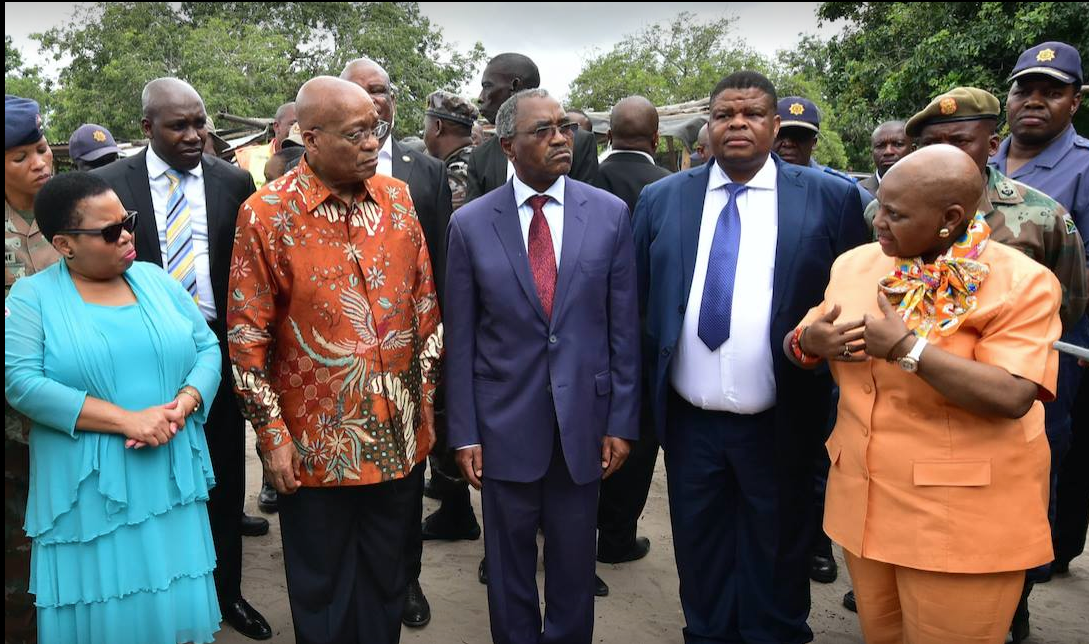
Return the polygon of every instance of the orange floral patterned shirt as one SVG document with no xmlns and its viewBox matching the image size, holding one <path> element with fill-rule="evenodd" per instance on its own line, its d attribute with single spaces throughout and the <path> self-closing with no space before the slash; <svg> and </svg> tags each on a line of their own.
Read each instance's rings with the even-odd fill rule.
<svg viewBox="0 0 1089 644">
<path fill-rule="evenodd" d="M 292 440 L 302 460 L 301 479 L 304 486 L 369 485 L 403 477 L 426 456 L 434 442 L 434 392 L 442 350 L 442 328 L 427 248 L 406 183 L 379 174 L 367 180 L 351 204 L 345 204 L 323 184 L 303 159 L 295 169 L 256 192 L 240 209 L 231 268 L 227 325 L 233 377 L 244 413 L 256 430 L 262 452 L 272 450 Z"/>
</svg>

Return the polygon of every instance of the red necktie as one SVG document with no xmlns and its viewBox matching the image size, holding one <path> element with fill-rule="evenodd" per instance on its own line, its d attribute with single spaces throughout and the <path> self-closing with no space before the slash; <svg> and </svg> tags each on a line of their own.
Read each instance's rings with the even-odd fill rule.
<svg viewBox="0 0 1089 644">
<path fill-rule="evenodd" d="M 551 317 L 557 273 L 556 258 L 549 227 L 543 211 L 543 205 L 551 198 L 546 195 L 536 195 L 527 200 L 533 210 L 533 217 L 530 224 L 528 236 L 528 248 L 529 262 L 541 303 L 547 318 Z"/>
</svg>

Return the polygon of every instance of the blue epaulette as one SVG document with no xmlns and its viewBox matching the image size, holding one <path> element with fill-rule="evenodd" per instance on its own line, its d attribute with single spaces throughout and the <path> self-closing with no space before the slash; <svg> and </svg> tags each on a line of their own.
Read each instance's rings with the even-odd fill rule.
<svg viewBox="0 0 1089 644">
<path fill-rule="evenodd" d="M 859 180 L 841 171 L 822 165 L 821 168 L 823 172 L 837 177 L 845 180 L 853 184 L 857 184 Z"/>
</svg>

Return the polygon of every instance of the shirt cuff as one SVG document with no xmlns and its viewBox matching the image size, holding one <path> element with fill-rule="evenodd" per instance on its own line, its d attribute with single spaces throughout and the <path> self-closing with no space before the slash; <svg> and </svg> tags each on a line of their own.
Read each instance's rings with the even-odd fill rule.
<svg viewBox="0 0 1089 644">
<path fill-rule="evenodd" d="M 459 451 L 476 447 L 480 447 L 481 446 L 478 442 L 477 444 L 472 444 L 459 447 L 455 448 L 456 451 Z"/>
</svg>

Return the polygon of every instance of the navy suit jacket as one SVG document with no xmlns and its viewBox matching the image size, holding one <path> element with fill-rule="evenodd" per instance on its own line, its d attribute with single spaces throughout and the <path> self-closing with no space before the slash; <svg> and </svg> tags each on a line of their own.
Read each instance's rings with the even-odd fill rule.
<svg viewBox="0 0 1089 644">
<path fill-rule="evenodd" d="M 538 296 L 523 239 L 511 182 L 463 206 L 452 216 L 448 233 L 446 307 L 444 312 L 447 419 L 451 447 L 482 444 L 485 476 L 498 480 L 527 483 L 541 479 L 549 468 L 557 427 L 570 476 L 580 486 L 600 478 L 603 436 L 637 439 L 639 396 L 639 326 L 633 246 L 627 206 L 614 196 L 568 177 L 565 190 L 563 237 L 551 320 L 547 319 Z"/>
<path fill-rule="evenodd" d="M 860 197 L 855 185 L 811 168 L 786 164 L 773 155 L 777 170 L 778 232 L 774 272 L 770 342 L 776 381 L 775 431 L 779 456 L 800 457 L 824 436 L 828 419 L 831 381 L 825 369 L 815 372 L 797 368 L 784 356 L 782 341 L 811 308 L 823 300 L 832 263 L 842 252 L 868 241 Z M 665 444 L 665 421 L 670 379 L 671 360 L 679 339 L 692 282 L 710 163 L 657 180 L 642 191 L 634 217 L 636 256 L 638 269 L 641 313 L 645 321 L 643 345 L 645 386 L 659 439 Z"/>
</svg>

